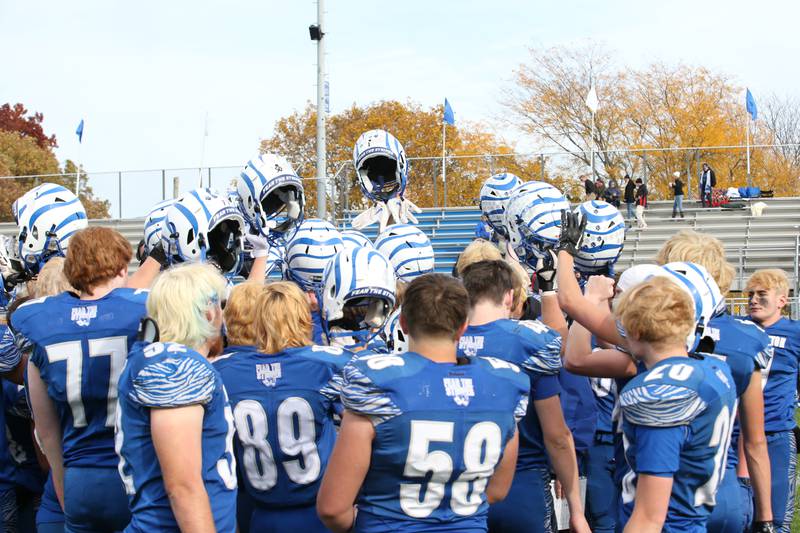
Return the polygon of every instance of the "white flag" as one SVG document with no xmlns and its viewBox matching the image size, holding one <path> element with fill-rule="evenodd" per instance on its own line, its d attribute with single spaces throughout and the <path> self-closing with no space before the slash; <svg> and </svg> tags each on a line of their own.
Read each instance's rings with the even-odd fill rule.
<svg viewBox="0 0 800 533">
<path fill-rule="evenodd" d="M 590 89 L 585 101 L 586 104 L 592 113 L 596 113 L 598 108 L 599 102 L 594 84 L 593 84 Z"/>
</svg>

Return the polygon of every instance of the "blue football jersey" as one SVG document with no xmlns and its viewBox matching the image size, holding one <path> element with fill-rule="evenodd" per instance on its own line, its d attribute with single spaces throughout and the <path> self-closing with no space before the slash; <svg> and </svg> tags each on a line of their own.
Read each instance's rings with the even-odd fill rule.
<svg viewBox="0 0 800 533">
<path fill-rule="evenodd" d="M 478 326 L 469 326 L 459 342 L 459 355 L 474 356 L 489 356 L 510 362 L 522 368 L 529 377 L 530 399 L 526 415 L 519 424 L 519 452 L 516 470 L 548 468 L 548 460 L 540 422 L 534 406 L 534 401 L 549 398 L 561 392 L 558 374 L 561 368 L 561 338 L 559 334 L 539 321 L 519 321 L 507 319 L 502 319 Z"/>
<path fill-rule="evenodd" d="M 617 395 L 616 382 L 613 378 L 600 378 L 592 377 L 590 381 L 595 401 L 597 416 L 596 430 L 608 433 L 613 433 L 612 417 L 616 396 Z"/>
<path fill-rule="evenodd" d="M 704 335 L 714 340 L 714 352 L 713 356 L 725 361 L 729 365 L 735 386 L 737 397 L 741 397 L 747 389 L 753 373 L 758 369 L 767 369 L 773 355 L 769 336 L 759 327 L 752 322 L 734 317 L 726 313 L 713 317 L 704 331 Z M 727 456 L 727 468 L 735 468 L 738 463 L 738 441 L 740 433 L 740 426 L 737 418 L 734 424 L 731 443 Z"/>
<path fill-rule="evenodd" d="M 633 509 L 638 475 L 644 474 L 662 477 L 673 477 L 673 484 L 669 506 L 663 530 L 669 532 L 705 532 L 707 519 L 714 505 L 716 493 L 725 471 L 725 457 L 729 445 L 732 425 L 736 412 L 736 392 L 729 366 L 715 358 L 672 357 L 660 361 L 646 372 L 637 376 L 626 385 L 620 396 L 623 420 L 626 459 L 631 470 L 622 481 L 622 498 L 626 523 Z"/>
<path fill-rule="evenodd" d="M 14 463 L 16 484 L 35 494 L 41 494 L 47 477 L 38 462 L 32 434 L 31 415 L 26 396 L 24 387 L 4 380 L 2 384 L 3 390 L 3 400 L 5 408 L 5 424 L 9 453 Z"/>
<path fill-rule="evenodd" d="M 572 434 L 576 453 L 585 453 L 593 445 L 598 415 L 590 378 L 571 373 L 562 368 L 558 376 L 561 391 L 560 400 L 566 424 Z"/>
<path fill-rule="evenodd" d="M 174 531 L 179 532 L 163 482 L 162 474 L 151 436 L 150 409 L 183 407 L 193 405 L 202 405 L 204 409 L 202 436 L 202 474 L 217 531 L 231 533 L 235 532 L 237 484 L 233 451 L 233 417 L 221 377 L 214 367 L 200 354 L 182 345 L 171 343 L 158 343 L 148 344 L 139 342 L 134 345 L 119 381 L 119 404 L 116 437 L 116 450 L 119 455 L 118 469 L 129 498 L 132 519 L 126 531 Z"/>
<path fill-rule="evenodd" d="M 484 491 L 509 439 L 514 435 L 516 423 L 525 413 L 530 379 L 516 366 L 500 359 L 482 357 L 462 359 L 466 364 L 436 363 L 416 353 L 409 352 L 399 355 L 370 355 L 353 360 L 345 367 L 342 400 L 348 410 L 369 418 L 375 427 L 370 466 L 359 495 L 355 532 L 410 531 L 485 531 L 488 506 Z"/>
<path fill-rule="evenodd" d="M 311 311 L 312 325 L 312 341 L 318 345 L 327 344 L 325 337 L 324 330 L 322 324 L 321 311 Z"/>
<path fill-rule="evenodd" d="M 3 323 L 0 327 L 0 373 L 12 372 L 20 362 L 22 355 L 15 337 L 10 328 Z"/>
<path fill-rule="evenodd" d="M 48 394 L 56 404 L 62 430 L 63 460 L 65 466 L 112 467 L 118 464 L 113 442 L 117 400 L 117 383 L 129 350 L 135 341 L 140 320 L 145 314 L 147 291 L 122 288 L 118 288 L 98 300 L 81 300 L 70 293 L 34 300 L 21 305 L 12 316 L 12 326 L 33 344 L 32 363 L 36 365 L 47 388 Z"/>
<path fill-rule="evenodd" d="M 229 348 L 222 357 L 213 362 L 225 385 L 233 411 L 236 429 L 234 447 L 237 463 L 244 486 L 254 502 L 263 507 L 278 508 L 313 505 L 324 472 L 335 441 L 336 436 L 333 418 L 340 397 L 342 370 L 353 355 L 339 348 L 324 346 L 299 347 L 268 355 L 258 352 L 256 348 L 238 346 Z"/>
<path fill-rule="evenodd" d="M 800 322 L 783 317 L 777 323 L 763 329 L 769 335 L 774 352 L 770 363 L 762 372 L 762 378 L 764 389 L 765 417 L 765 431 L 769 432 L 786 431 L 795 427 L 794 415 L 797 396 L 798 370 L 800 362 Z"/>
</svg>

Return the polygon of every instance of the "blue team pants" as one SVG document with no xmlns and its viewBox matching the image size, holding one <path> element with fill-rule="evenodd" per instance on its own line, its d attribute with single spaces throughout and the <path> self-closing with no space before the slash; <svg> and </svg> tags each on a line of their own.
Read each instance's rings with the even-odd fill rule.
<svg viewBox="0 0 800 533">
<path fill-rule="evenodd" d="M 250 531 L 261 533 L 327 533 L 328 531 L 317 516 L 315 504 L 313 504 L 305 507 L 294 507 L 274 509 L 268 509 L 255 506 L 250 521 Z"/>
<path fill-rule="evenodd" d="M 746 533 L 751 533 L 754 516 L 754 506 L 752 485 L 749 478 L 738 478 L 741 498 L 741 503 L 745 518 L 745 526 L 743 531 Z"/>
<path fill-rule="evenodd" d="M 797 447 L 793 431 L 788 430 L 767 434 L 767 441 L 772 477 L 772 508 L 774 524 L 779 531 L 790 533 L 791 524 L 794 511 L 794 501 L 796 486 Z"/>
<path fill-rule="evenodd" d="M 488 520 L 488 532 L 493 533 L 552 533 L 551 521 L 553 510 L 552 495 L 550 491 L 550 472 L 546 469 L 516 470 L 509 493 L 505 499 L 489 507 Z"/>
<path fill-rule="evenodd" d="M 613 436 L 608 433 L 608 439 L 603 439 L 603 434 L 598 434 L 592 447 L 588 450 L 585 464 L 587 480 L 585 514 L 592 531 L 596 533 L 610 533 L 615 530 L 617 497 L 618 490 L 614 481 L 615 460 L 614 455 Z"/>
<path fill-rule="evenodd" d="M 63 533 L 64 529 L 64 516 L 55 492 L 51 474 L 45 483 L 44 490 L 40 504 L 36 516 L 36 525 L 38 533 Z"/>
<path fill-rule="evenodd" d="M 254 508 L 253 501 L 247 493 L 243 481 L 239 481 L 237 496 L 237 526 L 239 533 L 249 533 L 251 520 Z"/>
<path fill-rule="evenodd" d="M 715 498 L 716 503 L 709 517 L 707 528 L 709 533 L 741 533 L 745 527 L 745 511 L 741 503 L 741 488 L 736 473 L 736 469 L 731 467 L 726 469 L 723 479 L 720 484 Z"/>
<path fill-rule="evenodd" d="M 128 505 L 128 499 L 116 467 L 97 468 L 89 467 L 66 467 L 64 475 L 64 497 L 65 533 L 109 533 L 123 530 L 131 520 Z"/>
</svg>

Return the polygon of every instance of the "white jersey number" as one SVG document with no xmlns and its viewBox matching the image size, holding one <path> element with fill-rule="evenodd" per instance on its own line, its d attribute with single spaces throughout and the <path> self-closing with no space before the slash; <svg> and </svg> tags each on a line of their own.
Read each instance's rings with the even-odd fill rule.
<svg viewBox="0 0 800 533">
<path fill-rule="evenodd" d="M 703 504 L 715 506 L 715 499 L 717 491 L 725 473 L 725 461 L 728 449 L 730 445 L 732 430 L 732 412 L 724 405 L 714 423 L 712 434 L 708 446 L 716 449 L 714 457 L 714 464 L 713 473 L 706 483 L 699 487 L 695 492 L 694 505 L 698 506 Z M 733 413 L 736 413 L 736 406 L 734 406 Z"/>
<path fill-rule="evenodd" d="M 445 494 L 445 487 L 453 472 L 453 460 L 447 452 L 439 450 L 429 451 L 431 443 L 453 443 L 454 422 L 430 421 L 411 421 L 410 439 L 404 473 L 408 477 L 424 478 L 430 474 L 429 480 L 423 489 L 424 483 L 401 483 L 400 488 L 400 506 L 407 515 L 416 518 L 424 518 L 430 515 L 440 504 Z M 500 428 L 494 422 L 481 422 L 473 426 L 465 437 L 463 458 L 466 469 L 452 484 L 450 505 L 453 512 L 466 517 L 476 512 L 482 502 L 483 493 L 502 453 L 502 437 Z"/>
</svg>

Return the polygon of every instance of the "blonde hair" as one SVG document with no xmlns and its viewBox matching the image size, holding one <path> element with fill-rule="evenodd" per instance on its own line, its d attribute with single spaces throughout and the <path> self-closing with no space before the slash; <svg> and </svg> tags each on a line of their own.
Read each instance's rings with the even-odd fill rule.
<svg viewBox="0 0 800 533">
<path fill-rule="evenodd" d="M 223 316 L 225 321 L 228 342 L 233 345 L 250 346 L 256 346 L 258 342 L 255 327 L 255 320 L 258 298 L 264 290 L 265 284 L 254 281 L 249 281 L 235 286 L 229 294 Z"/>
<path fill-rule="evenodd" d="M 464 269 L 471 264 L 481 261 L 488 260 L 501 260 L 502 256 L 497 247 L 488 241 L 483 239 L 476 239 L 469 244 L 457 259 L 456 268 L 456 274 L 460 276 Z"/>
<path fill-rule="evenodd" d="M 49 259 L 39 273 L 37 277 L 32 283 L 32 288 L 30 292 L 32 298 L 39 298 L 56 295 L 67 291 L 78 292 L 68 281 L 63 271 L 65 262 L 65 258 L 61 257 L 54 257 Z"/>
<path fill-rule="evenodd" d="M 265 286 L 258 297 L 256 304 L 255 324 L 259 350 L 264 353 L 273 354 L 291 347 L 298 347 L 311 345 L 312 324 L 309 305 L 306 296 L 298 286 L 291 282 L 274 282 Z"/>
<path fill-rule="evenodd" d="M 748 279 L 746 285 L 745 292 L 748 292 L 755 287 L 762 287 L 766 289 L 775 289 L 777 295 L 788 296 L 789 290 L 789 282 L 786 273 L 780 269 L 763 269 L 755 271 Z"/>
<path fill-rule="evenodd" d="M 622 297 L 615 306 L 614 313 L 631 339 L 654 344 L 683 344 L 686 338 L 695 326 L 693 304 L 689 295 L 674 282 L 664 277 L 658 276 L 637 285 L 622 293 Z"/>
<path fill-rule="evenodd" d="M 395 304 L 394 309 L 400 308 L 404 299 L 406 290 L 408 283 L 400 280 L 396 280 L 395 300 Z"/>
<path fill-rule="evenodd" d="M 529 275 L 523 266 L 519 263 L 515 261 L 507 261 L 514 273 L 513 280 L 513 288 L 512 311 L 517 310 L 528 297 L 528 290 L 531 284 L 531 280 Z"/>
<path fill-rule="evenodd" d="M 220 306 L 226 295 L 226 281 L 212 265 L 196 263 L 172 268 L 159 275 L 153 285 L 147 300 L 147 312 L 158 324 L 161 341 L 178 343 L 197 350 L 209 340 L 214 338 L 220 333 L 207 316 L 207 312 L 215 306 Z"/>
<path fill-rule="evenodd" d="M 666 241 L 656 256 L 655 261 L 660 265 L 678 261 L 695 263 L 704 267 L 715 280 L 723 296 L 729 292 L 735 273 L 734 267 L 726 261 L 724 247 L 721 241 L 715 237 L 691 230 L 682 230 Z"/>
</svg>

